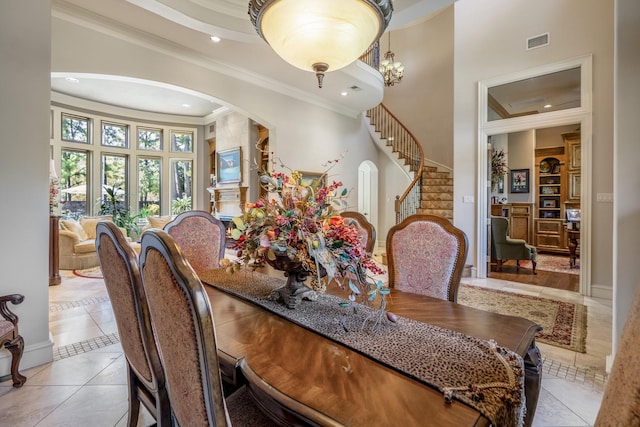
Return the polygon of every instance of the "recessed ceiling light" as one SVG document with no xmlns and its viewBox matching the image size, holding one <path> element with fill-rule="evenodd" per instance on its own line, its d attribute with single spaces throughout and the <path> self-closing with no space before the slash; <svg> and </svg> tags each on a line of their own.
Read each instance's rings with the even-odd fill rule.
<svg viewBox="0 0 640 427">
<path fill-rule="evenodd" d="M 211 36 L 210 39 L 215 43 L 217 43 L 221 41 L 221 38 L 217 36 Z"/>
<path fill-rule="evenodd" d="M 79 79 L 71 77 L 66 77 L 65 80 L 71 83 L 79 83 Z"/>
<path fill-rule="evenodd" d="M 551 104 L 547 104 L 542 107 L 546 109 L 553 107 L 552 106 Z"/>
<path fill-rule="evenodd" d="M 186 103 L 182 104 L 182 106 L 186 108 L 192 107 L 191 106 L 191 105 Z"/>
<path fill-rule="evenodd" d="M 342 93 L 341 91 L 341 96 L 348 96 L 348 92 L 344 91 Z"/>
</svg>

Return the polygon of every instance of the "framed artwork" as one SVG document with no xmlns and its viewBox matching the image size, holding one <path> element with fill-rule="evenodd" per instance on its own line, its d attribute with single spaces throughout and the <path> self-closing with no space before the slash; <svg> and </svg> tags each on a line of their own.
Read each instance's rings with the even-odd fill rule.
<svg viewBox="0 0 640 427">
<path fill-rule="evenodd" d="M 217 173 L 216 178 L 218 184 L 232 183 L 236 183 L 240 182 L 242 178 L 241 169 L 242 164 L 241 147 L 236 147 L 231 149 L 216 151 L 216 169 Z"/>
<path fill-rule="evenodd" d="M 566 209 L 566 218 L 568 222 L 580 222 L 581 218 L 580 217 L 580 209 Z"/>
<path fill-rule="evenodd" d="M 312 185 L 313 181 L 320 180 L 318 187 L 325 187 L 327 181 L 326 176 L 322 173 L 313 172 L 305 171 L 299 171 L 302 175 L 301 180 L 303 184 L 308 185 Z"/>
<path fill-rule="evenodd" d="M 554 165 L 551 173 L 554 174 L 560 174 L 561 168 L 561 167 L 560 163 L 558 163 Z"/>
<path fill-rule="evenodd" d="M 544 208 L 556 208 L 556 200 L 552 200 L 546 199 L 548 200 L 543 200 L 542 203 Z"/>
<path fill-rule="evenodd" d="M 510 193 L 529 193 L 529 169 L 511 169 L 510 172 Z"/>
</svg>

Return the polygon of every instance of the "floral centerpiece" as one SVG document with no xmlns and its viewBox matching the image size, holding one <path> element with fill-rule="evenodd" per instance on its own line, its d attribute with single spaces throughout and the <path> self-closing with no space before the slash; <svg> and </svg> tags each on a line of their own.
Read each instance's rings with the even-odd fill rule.
<svg viewBox="0 0 640 427">
<path fill-rule="evenodd" d="M 295 297 L 300 291 L 300 282 L 304 282 L 307 276 L 311 277 L 311 287 L 315 291 L 324 292 L 327 284 L 333 282 L 349 292 L 349 300 L 374 301 L 380 295 L 380 307 L 384 313 L 385 298 L 389 290 L 368 276 L 368 272 L 379 274 L 384 272 L 366 251 L 355 226 L 346 223 L 338 211 L 346 207 L 347 189 L 342 189 L 342 183 L 334 181 L 326 186 L 327 172 L 310 182 L 303 181 L 301 172 L 293 170 L 289 173 L 260 171 L 260 183 L 271 194 L 276 194 L 275 198 L 264 197 L 253 203 L 247 203 L 244 214 L 234 218 L 229 232 L 234 241 L 232 248 L 237 249 L 238 261 L 227 263 L 227 272 L 237 271 L 242 265 L 255 269 L 268 264 L 279 270 L 284 270 L 288 278 L 288 290 L 294 298 L 293 306 L 284 300 L 291 309 L 299 302 Z"/>
<path fill-rule="evenodd" d="M 491 164 L 491 177 L 492 189 L 495 189 L 500 181 L 501 181 L 508 170 L 507 165 L 505 159 L 505 154 L 503 150 L 499 150 L 493 149 L 492 153 Z"/>
</svg>

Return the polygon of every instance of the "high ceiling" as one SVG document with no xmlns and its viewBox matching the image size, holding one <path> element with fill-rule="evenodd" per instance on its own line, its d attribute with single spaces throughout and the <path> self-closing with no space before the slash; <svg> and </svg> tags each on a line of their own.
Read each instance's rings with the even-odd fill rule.
<svg viewBox="0 0 640 427">
<path fill-rule="evenodd" d="M 301 97 L 316 98 L 319 102 L 352 111 L 361 111 L 371 106 L 380 96 L 380 76 L 376 73 L 369 73 L 363 78 L 362 67 L 356 63 L 326 75 L 323 89 L 318 89 L 314 74 L 297 69 L 281 60 L 256 33 L 251 24 L 248 14 L 248 0 L 53 0 L 53 17 L 72 22 L 82 21 L 86 25 L 114 30 L 157 42 L 161 41 L 191 54 L 203 56 L 239 76 L 261 82 L 264 86 Z M 52 92 L 84 99 L 138 110 L 199 117 L 206 116 L 224 105 L 224 101 L 178 87 L 128 78 L 94 74 L 61 73 L 53 71 L 51 80 Z M 388 28 L 398 28 L 431 14 L 456 0 L 394 0 L 394 15 Z M 221 37 L 221 42 L 213 43 L 210 39 L 211 34 Z"/>
</svg>

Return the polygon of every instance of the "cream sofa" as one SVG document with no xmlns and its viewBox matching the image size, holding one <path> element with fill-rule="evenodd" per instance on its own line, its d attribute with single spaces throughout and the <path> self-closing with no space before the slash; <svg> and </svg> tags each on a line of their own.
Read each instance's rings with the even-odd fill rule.
<svg viewBox="0 0 640 427">
<path fill-rule="evenodd" d="M 95 244 L 96 230 L 97 222 L 105 220 L 112 220 L 112 216 L 98 216 L 88 217 L 82 217 L 77 221 L 70 219 L 60 220 L 59 241 L 59 268 L 66 270 L 80 270 L 95 267 L 99 265 Z M 126 236 L 126 231 L 122 231 Z"/>
</svg>

